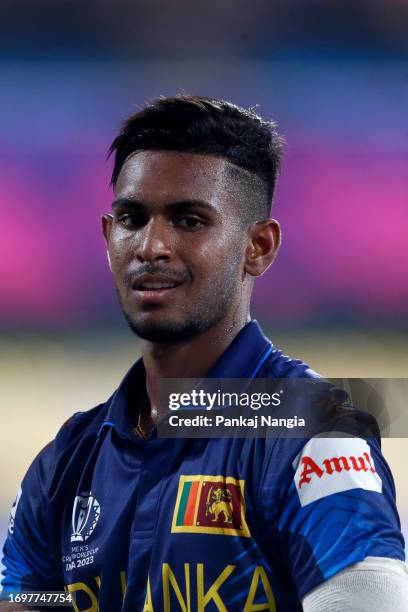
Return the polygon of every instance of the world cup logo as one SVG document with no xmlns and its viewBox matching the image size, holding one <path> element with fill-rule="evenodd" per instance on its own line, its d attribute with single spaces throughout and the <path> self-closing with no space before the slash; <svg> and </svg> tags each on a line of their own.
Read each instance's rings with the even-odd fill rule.
<svg viewBox="0 0 408 612">
<path fill-rule="evenodd" d="M 73 532 L 70 538 L 71 542 L 83 542 L 87 540 L 94 530 L 100 515 L 100 506 L 95 497 L 93 497 L 91 491 L 87 492 L 82 492 L 81 496 L 76 496 L 74 501 L 72 519 L 72 524 Z"/>
</svg>

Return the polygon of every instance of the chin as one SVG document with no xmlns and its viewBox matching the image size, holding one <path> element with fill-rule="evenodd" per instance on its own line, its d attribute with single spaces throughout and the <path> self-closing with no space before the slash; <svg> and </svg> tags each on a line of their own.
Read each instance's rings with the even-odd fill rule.
<svg viewBox="0 0 408 612">
<path fill-rule="evenodd" d="M 202 323 L 190 321 L 167 322 L 163 321 L 138 321 L 130 317 L 125 315 L 128 324 L 132 331 L 139 337 L 145 340 L 156 343 L 181 341 L 193 337 L 202 332 L 206 328 Z"/>
</svg>

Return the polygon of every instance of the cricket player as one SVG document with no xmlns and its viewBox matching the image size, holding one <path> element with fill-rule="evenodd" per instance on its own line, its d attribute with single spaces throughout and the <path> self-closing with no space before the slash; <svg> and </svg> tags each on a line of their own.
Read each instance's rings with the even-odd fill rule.
<svg viewBox="0 0 408 612">
<path fill-rule="evenodd" d="M 408 580 L 392 476 L 375 437 L 258 437 L 160 438 L 156 424 L 167 417 L 168 408 L 159 399 L 159 380 L 168 378 L 315 379 L 319 376 L 301 361 L 287 357 L 271 344 L 249 312 L 253 282 L 272 265 L 281 243 L 280 225 L 269 216 L 283 146 L 275 124 L 228 102 L 202 97 L 160 98 L 130 117 L 112 144 L 114 198 L 111 211 L 101 219 L 109 261 L 121 308 L 132 331 L 140 338 L 142 358 L 133 365 L 110 399 L 93 409 L 74 414 L 36 458 L 25 476 L 12 511 L 4 553 L 3 601 L 0 610 L 28 609 L 27 596 L 57 592 L 78 612 L 240 611 L 317 612 L 408 611 Z"/>
</svg>

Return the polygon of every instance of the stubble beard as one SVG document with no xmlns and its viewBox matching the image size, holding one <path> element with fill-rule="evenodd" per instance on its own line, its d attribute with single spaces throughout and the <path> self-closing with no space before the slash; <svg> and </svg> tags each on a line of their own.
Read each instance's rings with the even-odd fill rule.
<svg viewBox="0 0 408 612">
<path fill-rule="evenodd" d="M 217 283 L 208 287 L 208 293 L 202 296 L 198 303 L 183 305 L 183 313 L 177 319 L 173 320 L 164 316 L 153 321 L 143 321 L 143 315 L 132 315 L 125 306 L 118 290 L 117 292 L 120 304 L 124 317 L 130 328 L 138 337 L 155 343 L 170 342 L 178 342 L 186 340 L 203 333 L 220 323 L 223 319 L 227 319 L 228 312 L 234 307 L 240 276 L 230 269 L 227 274 L 217 278 Z"/>
</svg>

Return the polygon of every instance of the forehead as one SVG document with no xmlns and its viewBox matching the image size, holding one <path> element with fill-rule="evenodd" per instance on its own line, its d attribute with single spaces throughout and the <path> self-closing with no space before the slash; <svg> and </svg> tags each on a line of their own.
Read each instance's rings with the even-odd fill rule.
<svg viewBox="0 0 408 612">
<path fill-rule="evenodd" d="M 195 199 L 201 199 L 215 204 L 224 200 L 228 190 L 228 179 L 226 168 L 229 164 L 224 159 L 206 155 L 168 151 L 140 151 L 127 159 L 122 168 L 118 178 L 115 191 L 117 196 L 134 198 L 140 201 L 162 203 L 174 200 Z"/>
</svg>

